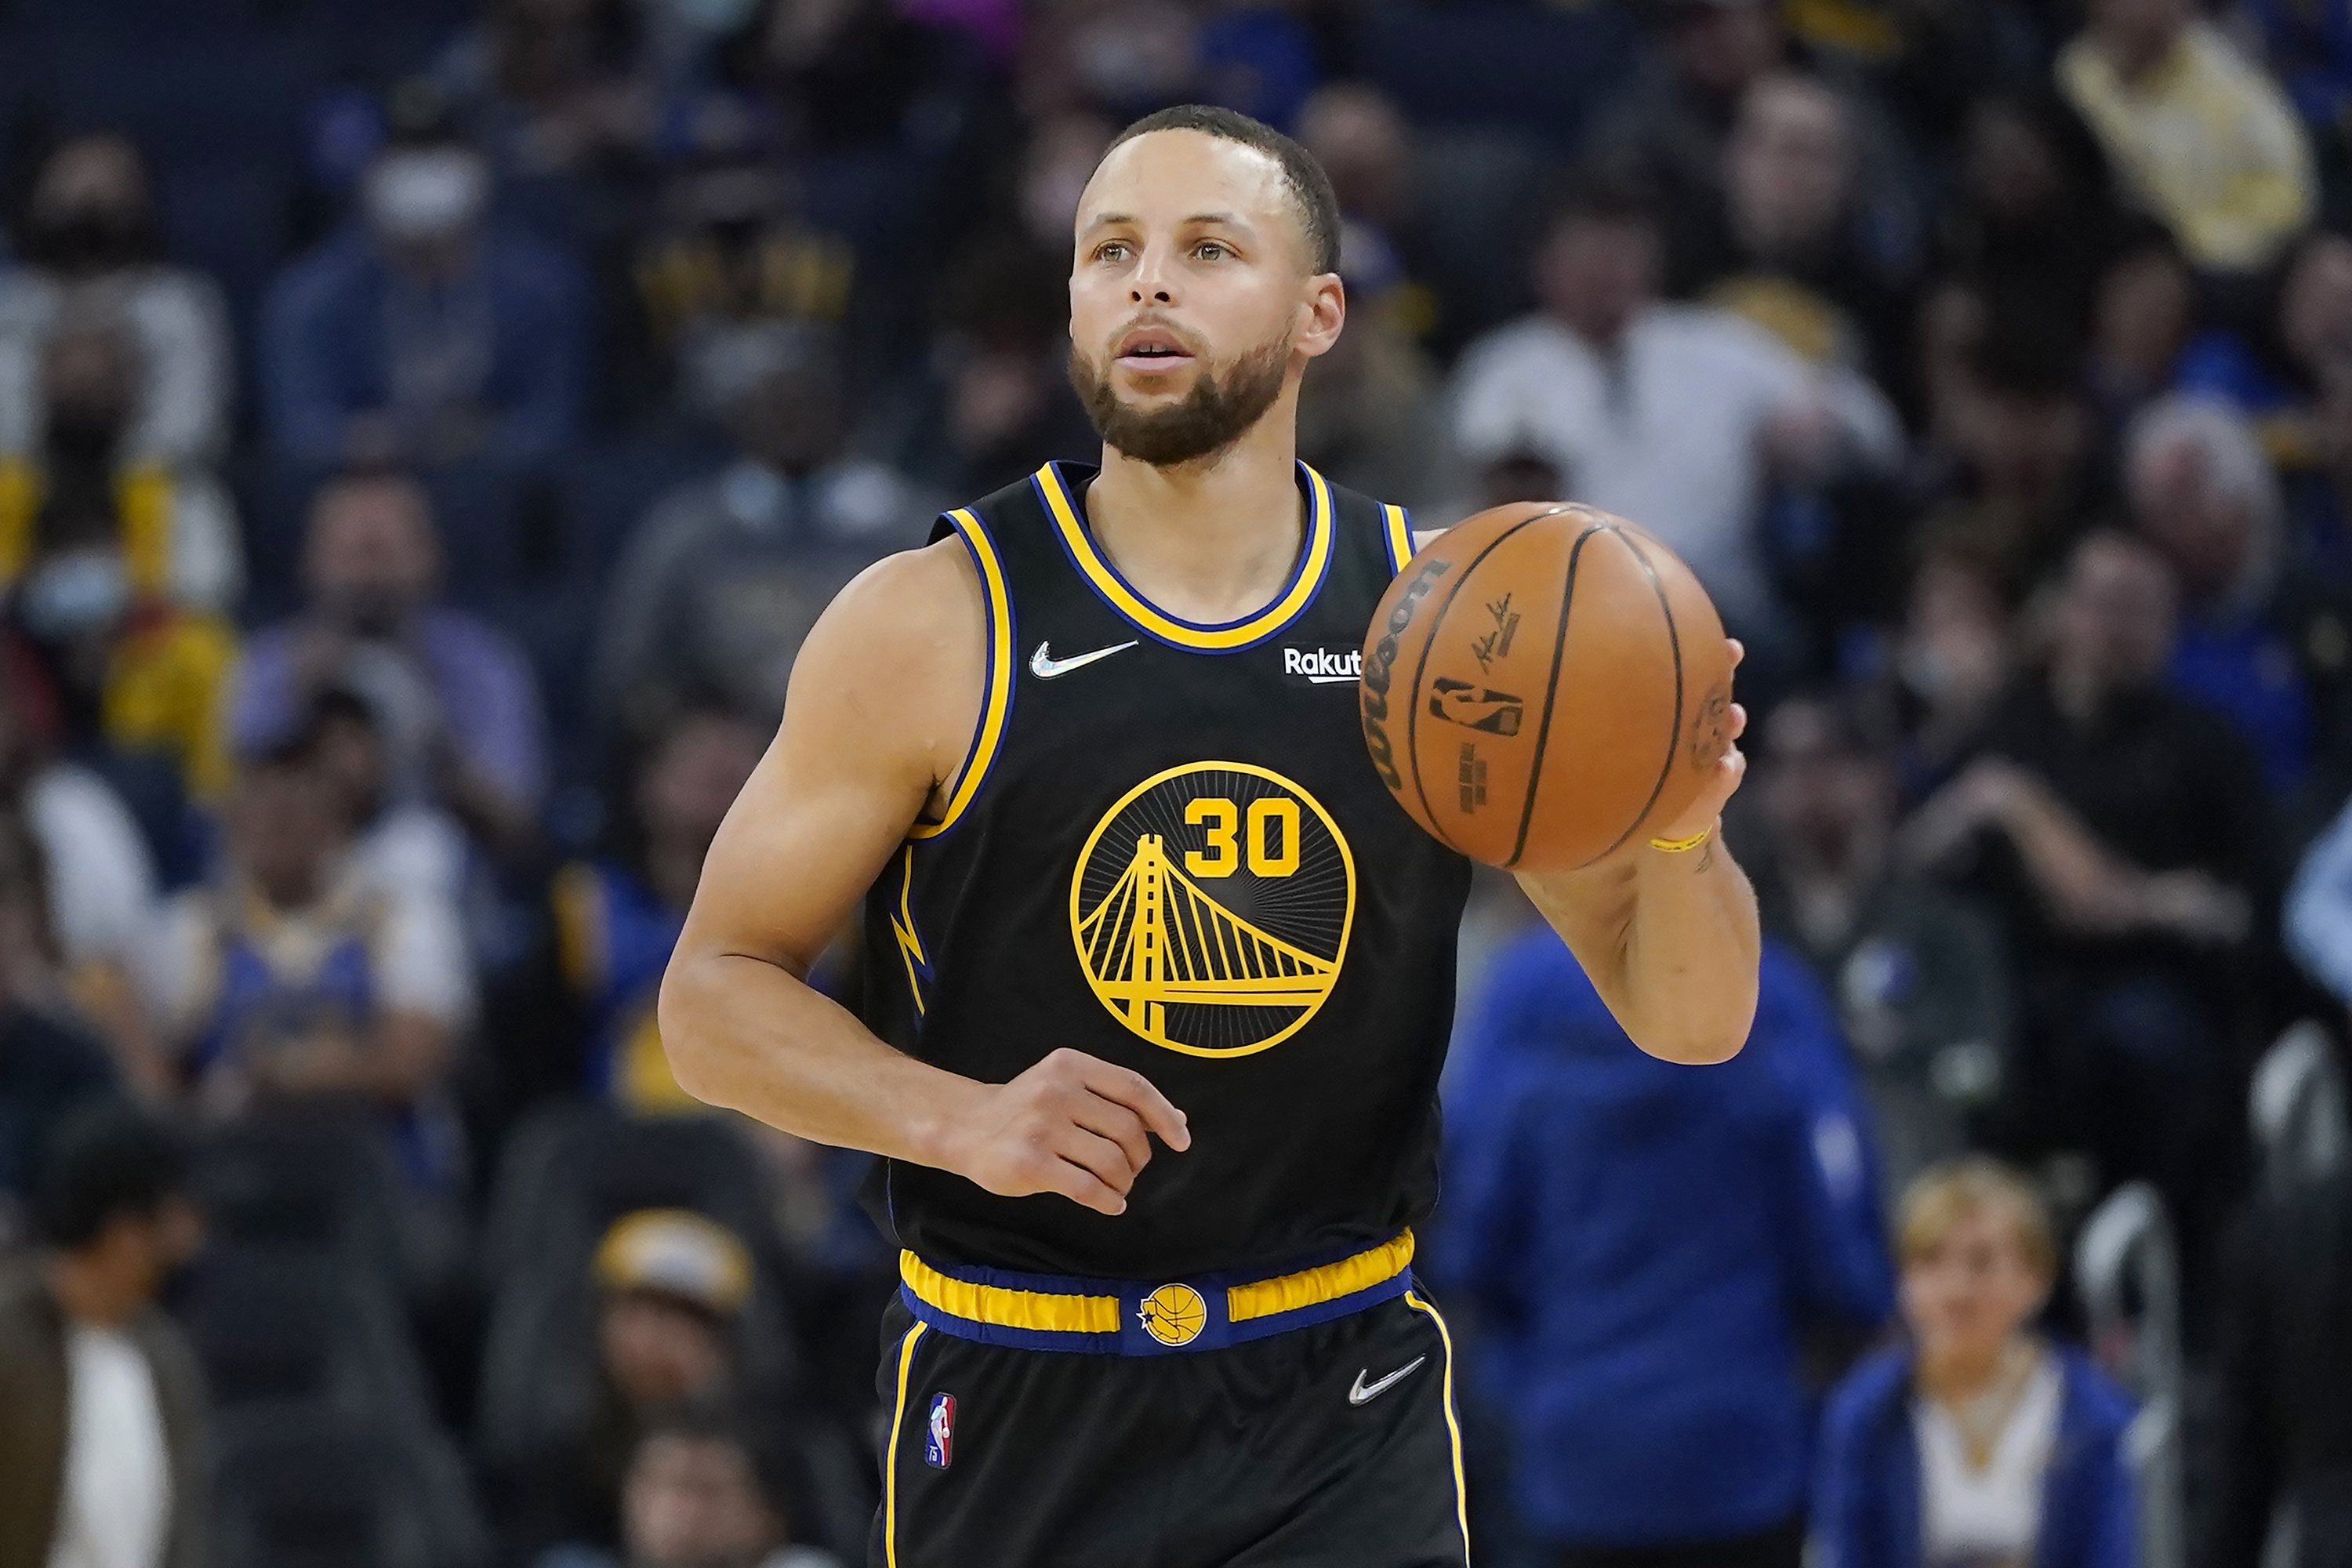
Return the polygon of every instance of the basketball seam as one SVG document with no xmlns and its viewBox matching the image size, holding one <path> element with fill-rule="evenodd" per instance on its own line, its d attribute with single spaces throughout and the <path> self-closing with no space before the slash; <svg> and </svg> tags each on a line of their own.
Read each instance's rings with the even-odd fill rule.
<svg viewBox="0 0 2352 1568">
<path fill-rule="evenodd" d="M 1685 678 L 1680 654 L 1678 630 L 1664 586 L 1651 563 L 1633 539 L 1619 530 L 1619 535 L 1649 581 L 1657 598 L 1665 626 L 1675 679 L 1675 700 L 1665 759 L 1648 799 L 1621 837 L 1593 859 L 1601 859 L 1622 847 L 1639 828 L 1655 805 L 1680 752 L 1685 694 Z"/>
<path fill-rule="evenodd" d="M 1504 863 L 1505 868 L 1515 867 L 1522 858 L 1538 791 L 1567 633 L 1574 587 L 1583 548 L 1595 532 L 1616 531 L 1606 523 L 1591 522 L 1571 543 L 1564 579 L 1553 654 L 1519 826 L 1511 855 Z"/>
<path fill-rule="evenodd" d="M 1443 603 L 1433 607 L 1431 627 L 1408 689 L 1411 694 L 1407 722 L 1406 763 L 1425 816 L 1439 837 L 1458 853 L 1468 854 L 1444 827 L 1428 799 L 1418 761 L 1417 724 L 1427 663 L 1452 605 L 1483 561 L 1519 531 L 1539 520 L 1581 510 L 1568 504 L 1528 515 L 1496 537 L 1465 566 L 1446 593 Z"/>
</svg>

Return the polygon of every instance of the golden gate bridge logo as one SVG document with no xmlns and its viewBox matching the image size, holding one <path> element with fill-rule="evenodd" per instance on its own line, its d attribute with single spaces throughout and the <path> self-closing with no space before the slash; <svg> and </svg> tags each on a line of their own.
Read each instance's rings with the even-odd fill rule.
<svg viewBox="0 0 2352 1568">
<path fill-rule="evenodd" d="M 1093 992 L 1126 1027 L 1156 1045 L 1188 1054 L 1219 1057 L 1252 1054 L 1288 1038 L 1316 1013 L 1339 979 L 1353 918 L 1353 866 L 1346 843 L 1322 806 L 1289 780 L 1250 763 L 1206 763 L 1168 771 L 1134 788 L 1107 813 L 1082 851 L 1073 881 L 1071 916 L 1079 960 Z"/>
</svg>

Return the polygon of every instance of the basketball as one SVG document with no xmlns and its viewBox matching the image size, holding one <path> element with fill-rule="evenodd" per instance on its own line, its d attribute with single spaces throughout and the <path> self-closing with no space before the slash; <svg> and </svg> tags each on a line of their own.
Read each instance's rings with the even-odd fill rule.
<svg viewBox="0 0 2352 1568">
<path fill-rule="evenodd" d="M 1420 826 L 1472 858 L 1517 871 L 1577 868 L 1658 833 L 1685 812 L 1726 748 L 1732 684 L 1729 654 L 1716 608 L 1687 566 L 1651 535 L 1628 521 L 1580 505 L 1522 501 L 1479 513 L 1427 544 L 1394 580 L 1375 612 L 1363 650 L 1360 686 L 1364 735 L 1375 769 Z"/>
</svg>

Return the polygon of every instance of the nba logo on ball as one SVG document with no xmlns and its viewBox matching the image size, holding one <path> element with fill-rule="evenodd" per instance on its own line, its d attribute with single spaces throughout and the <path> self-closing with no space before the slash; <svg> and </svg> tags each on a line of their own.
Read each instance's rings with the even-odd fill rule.
<svg viewBox="0 0 2352 1568">
<path fill-rule="evenodd" d="M 929 1408 L 924 1455 L 926 1463 L 933 1468 L 946 1469 L 952 1462 L 956 1402 L 952 1394 L 936 1394 Z"/>
</svg>

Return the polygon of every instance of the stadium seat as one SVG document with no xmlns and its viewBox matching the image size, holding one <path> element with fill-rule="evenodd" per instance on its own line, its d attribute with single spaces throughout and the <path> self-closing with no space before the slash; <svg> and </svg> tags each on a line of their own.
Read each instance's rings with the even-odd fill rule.
<svg viewBox="0 0 2352 1568">
<path fill-rule="evenodd" d="M 350 1273 L 332 1256 L 292 1247 L 235 1244 L 210 1248 L 176 1308 L 219 1408 L 300 1406 L 338 1414 L 389 1429 L 425 1433 L 434 1429 L 429 1399 L 415 1348 L 395 1303 L 383 1297 L 373 1276 Z"/>
<path fill-rule="evenodd" d="M 2287 1029 L 2260 1060 L 2252 1079 L 2248 1110 L 2265 1188 L 2277 1196 L 2328 1177 L 2352 1158 L 2352 1127 L 2348 1127 L 2345 1076 L 2331 1037 L 2323 1025 L 2305 1019 Z"/>
<path fill-rule="evenodd" d="M 2187 1568 L 2189 1534 L 2183 1508 L 2185 1401 L 2179 1258 L 2170 1222 L 2153 1185 L 2136 1181 L 2116 1190 L 2092 1213 L 2076 1239 L 2074 1277 L 2088 1316 L 2090 1342 L 2103 1366 L 2141 1403 L 2126 1438 L 2140 1510 L 2137 1568 Z"/>
<path fill-rule="evenodd" d="M 596 1247 L 614 1220 L 642 1208 L 687 1208 L 733 1229 L 753 1253 L 756 1282 L 742 1318 L 740 1373 L 748 1386 L 783 1392 L 799 1382 L 793 1317 L 784 1296 L 788 1272 L 763 1202 L 766 1182 L 743 1140 L 718 1116 L 635 1119 L 596 1104 L 551 1107 L 528 1120 L 513 1134 L 492 1195 L 482 1257 L 492 1302 L 478 1410 L 477 1447 L 494 1461 L 528 1455 L 559 1434 L 574 1429 L 596 1394 L 594 1295 L 589 1267 Z"/>
<path fill-rule="evenodd" d="M 486 1538 L 456 1453 L 439 1440 L 342 1413 L 298 1406 L 234 1412 L 220 1423 L 215 1491 L 215 1561 L 224 1568 L 478 1568 L 487 1558 Z"/>
<path fill-rule="evenodd" d="M 379 1130 L 330 1115 L 290 1113 L 247 1119 L 212 1135 L 197 1152 L 195 1183 L 215 1242 L 306 1251 L 337 1261 L 349 1279 L 372 1282 L 386 1302 L 404 1302 L 436 1269 L 427 1242 L 403 1218 L 404 1180 Z"/>
</svg>

